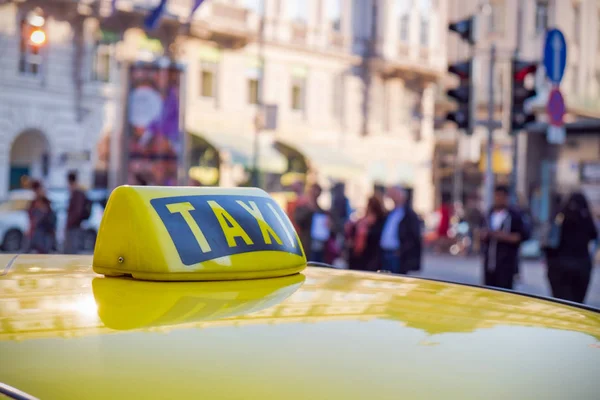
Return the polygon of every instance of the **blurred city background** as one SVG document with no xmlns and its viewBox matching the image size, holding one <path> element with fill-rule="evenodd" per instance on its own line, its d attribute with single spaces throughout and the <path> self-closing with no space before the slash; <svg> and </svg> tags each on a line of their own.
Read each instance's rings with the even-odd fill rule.
<svg viewBox="0 0 600 400">
<path fill-rule="evenodd" d="M 318 202 L 323 209 L 333 208 L 337 192 L 348 201 L 348 221 L 362 216 L 370 196 L 392 186 L 402 186 L 422 223 L 425 249 L 423 267 L 414 274 L 475 284 L 482 283 L 481 265 L 467 216 L 469 207 L 485 212 L 492 206 L 493 187 L 507 185 L 513 205 L 526 213 L 532 229 L 519 251 L 525 260 L 516 276 L 516 289 L 536 294 L 550 295 L 540 243 L 565 199 L 576 189 L 587 197 L 593 218 L 600 218 L 600 0 L 36 0 L 0 0 L 0 200 L 0 248 L 13 253 L 26 249 L 31 229 L 28 208 L 35 196 L 29 187 L 33 180 L 41 182 L 57 218 L 55 240 L 49 251 L 62 251 L 67 236 L 69 199 L 67 173 L 74 171 L 92 206 L 81 226 L 80 252 L 91 252 L 109 191 L 120 184 L 219 186 L 260 186 L 286 209 L 297 200 L 299 182 L 306 188 L 316 183 L 324 190 Z M 593 273 L 586 302 L 600 307 L 600 276 Z M 445 242 L 438 246 L 439 227 L 446 205 L 452 209 Z M 557 28 L 564 39 L 548 42 L 549 32 Z"/>
</svg>

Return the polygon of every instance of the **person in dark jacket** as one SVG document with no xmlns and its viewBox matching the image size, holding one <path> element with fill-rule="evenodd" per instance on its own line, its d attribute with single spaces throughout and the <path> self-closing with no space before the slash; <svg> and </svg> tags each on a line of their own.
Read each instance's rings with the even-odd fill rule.
<svg viewBox="0 0 600 400">
<path fill-rule="evenodd" d="M 598 233 L 585 196 L 581 193 L 575 192 L 570 197 L 566 204 L 558 214 L 556 220 L 560 225 L 560 240 L 556 249 L 546 249 L 547 267 L 548 278 L 552 289 L 553 296 L 559 298 L 576 302 L 583 303 L 590 281 L 593 263 L 590 251 L 590 243 L 598 238 Z"/>
<path fill-rule="evenodd" d="M 494 194 L 494 205 L 487 218 L 487 227 L 481 231 L 481 239 L 483 244 L 484 264 L 484 285 L 513 290 L 514 282 L 514 277 L 518 269 L 519 248 L 524 235 L 524 227 L 520 212 L 509 206 L 510 197 L 508 187 L 503 185 L 496 187 Z"/>
<path fill-rule="evenodd" d="M 67 176 L 70 195 L 67 213 L 66 234 L 65 238 L 64 251 L 67 254 L 75 254 L 79 251 L 80 247 L 82 233 L 81 228 L 81 224 L 83 221 L 83 217 L 86 198 L 84 192 L 79 187 L 77 180 L 77 173 L 74 171 L 70 171 Z"/>
<path fill-rule="evenodd" d="M 40 254 L 46 254 L 50 252 L 54 243 L 54 238 L 56 227 L 56 215 L 52 210 L 50 202 L 48 198 L 42 195 L 42 196 L 34 200 L 31 210 L 31 216 L 34 227 L 31 242 L 30 250 L 34 251 Z"/>
<path fill-rule="evenodd" d="M 294 212 L 294 220 L 305 253 L 307 257 L 308 261 L 325 262 L 325 257 L 326 245 L 331 237 L 331 221 L 328 213 L 319 206 L 318 201 L 323 189 L 317 184 L 313 184 L 310 189 L 305 202 L 297 206 Z"/>
<path fill-rule="evenodd" d="M 395 186 L 388 189 L 387 194 L 393 201 L 395 206 L 393 210 L 387 215 L 383 226 L 380 241 L 381 257 L 382 265 L 381 269 L 395 273 L 401 273 L 405 274 L 410 271 L 418 271 L 421 267 L 422 244 L 421 229 L 421 224 L 417 215 L 409 206 L 407 202 L 408 196 L 406 190 L 399 186 Z"/>
</svg>

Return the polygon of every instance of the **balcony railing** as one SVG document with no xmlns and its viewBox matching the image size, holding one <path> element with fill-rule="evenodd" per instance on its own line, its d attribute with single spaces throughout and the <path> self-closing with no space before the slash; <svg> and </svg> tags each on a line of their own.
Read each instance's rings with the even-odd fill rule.
<svg viewBox="0 0 600 400">
<path fill-rule="evenodd" d="M 233 23 L 244 25 L 246 24 L 248 16 L 248 10 L 242 7 L 234 6 L 230 4 L 220 3 L 212 3 L 212 17 L 229 21 Z"/>
<path fill-rule="evenodd" d="M 208 2 L 202 6 L 200 17 L 196 17 L 191 27 L 191 34 L 221 43 L 227 46 L 240 47 L 248 43 L 255 35 L 258 30 L 258 20 L 256 24 L 251 24 L 249 10 L 239 5 L 216 2 Z"/>
<path fill-rule="evenodd" d="M 340 32 L 336 31 L 332 31 L 330 35 L 330 41 L 329 39 L 330 46 L 338 50 L 343 48 L 344 46 L 344 37 Z"/>
<path fill-rule="evenodd" d="M 305 24 L 303 24 L 293 23 L 291 27 L 291 43 L 301 45 L 306 44 L 307 36 L 307 28 Z"/>
</svg>

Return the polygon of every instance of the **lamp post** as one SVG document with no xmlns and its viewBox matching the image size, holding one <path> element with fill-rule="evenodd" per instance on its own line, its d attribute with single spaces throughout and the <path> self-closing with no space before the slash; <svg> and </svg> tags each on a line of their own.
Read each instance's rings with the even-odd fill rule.
<svg viewBox="0 0 600 400">
<path fill-rule="evenodd" d="M 263 101 L 264 75 L 261 70 L 258 82 L 258 106 L 254 121 L 254 126 L 253 159 L 252 180 L 252 184 L 255 188 L 260 186 L 260 180 L 259 161 L 260 157 L 259 150 L 259 135 L 264 126 L 263 105 Z M 259 0 L 260 4 L 259 5 L 260 21 L 258 35 L 258 57 L 261 63 L 261 69 L 263 65 L 262 61 L 263 57 L 264 36 L 265 24 L 265 0 Z"/>
</svg>

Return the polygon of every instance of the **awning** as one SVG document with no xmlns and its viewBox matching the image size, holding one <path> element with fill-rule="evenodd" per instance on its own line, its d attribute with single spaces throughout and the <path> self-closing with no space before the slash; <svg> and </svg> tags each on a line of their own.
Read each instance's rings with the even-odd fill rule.
<svg viewBox="0 0 600 400">
<path fill-rule="evenodd" d="M 351 180 L 355 175 L 364 173 L 364 168 L 359 164 L 355 162 L 346 154 L 338 148 L 308 141 L 281 141 L 277 140 L 277 145 L 293 149 L 302 155 L 306 160 L 308 165 L 319 174 L 331 179 L 340 180 Z"/>
<path fill-rule="evenodd" d="M 492 170 L 494 174 L 505 175 L 511 174 L 512 169 L 512 155 L 510 149 L 504 148 L 494 148 L 492 155 Z M 480 172 L 485 172 L 487 167 L 487 154 L 483 153 L 480 160 L 479 166 Z"/>
<path fill-rule="evenodd" d="M 254 168 L 254 139 L 253 135 L 231 135 L 219 133 L 200 133 L 192 132 L 190 133 L 205 141 L 213 147 L 220 153 L 225 153 L 231 163 L 238 164 L 250 169 Z M 274 143 L 271 137 L 264 135 L 258 135 L 258 152 L 259 154 L 258 163 L 260 171 L 275 173 L 282 173 L 286 171 L 287 167 L 287 159 L 274 147 Z"/>
</svg>

